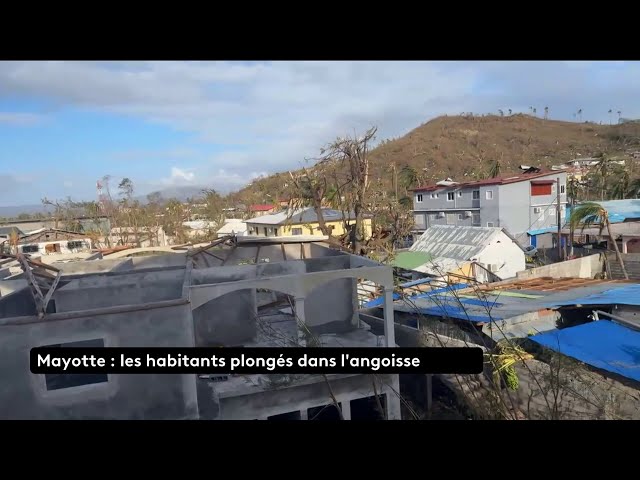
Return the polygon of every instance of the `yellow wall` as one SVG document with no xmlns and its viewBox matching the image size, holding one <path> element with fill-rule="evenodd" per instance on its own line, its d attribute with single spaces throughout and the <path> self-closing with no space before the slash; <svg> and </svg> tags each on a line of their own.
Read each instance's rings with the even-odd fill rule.
<svg viewBox="0 0 640 480">
<path fill-rule="evenodd" d="M 309 236 L 310 235 L 323 237 L 323 235 L 319 228 L 319 222 L 306 224 L 275 225 L 265 225 L 257 223 L 248 223 L 248 235 L 255 236 L 265 236 L 264 228 L 272 228 L 271 233 L 267 233 L 267 236 L 276 236 L 273 229 L 277 229 L 277 236 L 293 236 L 293 229 L 302 229 L 301 235 Z M 332 234 L 335 236 L 340 236 L 346 233 L 343 227 L 343 221 L 337 222 L 326 222 L 327 227 L 333 227 Z M 370 218 L 365 218 L 363 222 L 365 233 L 365 239 L 371 238 L 372 233 L 372 224 Z M 354 224 L 356 220 L 351 220 L 348 224 Z M 250 232 L 253 227 L 253 233 Z"/>
</svg>

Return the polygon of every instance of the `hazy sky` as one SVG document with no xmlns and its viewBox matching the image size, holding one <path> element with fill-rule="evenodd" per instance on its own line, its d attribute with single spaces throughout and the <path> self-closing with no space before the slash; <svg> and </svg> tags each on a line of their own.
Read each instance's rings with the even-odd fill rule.
<svg viewBox="0 0 640 480">
<path fill-rule="evenodd" d="M 551 118 L 571 120 L 578 107 L 583 109 L 583 120 L 609 122 L 608 109 L 622 110 L 624 117 L 640 117 L 640 62 L 339 62 L 0 62 L 0 206 L 36 203 L 43 197 L 55 198 L 94 199 L 96 180 L 105 175 L 132 178 L 140 195 L 170 185 L 206 185 L 225 192 L 245 185 L 255 176 L 300 166 L 306 157 L 317 156 L 319 148 L 339 135 L 378 125 L 380 139 L 399 136 L 435 116 L 462 112 L 489 113 L 500 109 L 527 112 L 530 105 L 537 107 L 539 116 L 548 105 Z"/>
</svg>

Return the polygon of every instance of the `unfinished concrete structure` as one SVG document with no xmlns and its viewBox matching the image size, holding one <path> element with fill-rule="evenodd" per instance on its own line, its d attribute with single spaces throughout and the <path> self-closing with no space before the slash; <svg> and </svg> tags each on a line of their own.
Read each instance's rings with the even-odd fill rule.
<svg viewBox="0 0 640 480">
<path fill-rule="evenodd" d="M 82 345 L 130 347 L 321 346 L 395 346 L 392 298 L 393 278 L 391 269 L 361 257 L 349 255 L 302 239 L 271 239 L 234 241 L 229 246 L 214 245 L 178 254 L 86 261 L 60 265 L 61 274 L 43 318 L 37 317 L 34 298 L 28 286 L 10 289 L 0 299 L 0 376 L 7 381 L 0 391 L 1 419 L 215 419 L 324 418 L 337 402 L 343 419 L 360 418 L 363 403 L 383 405 L 386 419 L 400 419 L 398 375 L 340 375 L 312 376 L 254 375 L 219 377 L 189 374 L 147 375 L 33 375 L 29 369 L 29 350 L 36 346 L 77 344 Z M 359 317 L 355 283 L 362 278 L 378 283 L 385 291 L 384 335 L 376 336 Z M 26 281 L 19 275 L 8 281 Z"/>
</svg>

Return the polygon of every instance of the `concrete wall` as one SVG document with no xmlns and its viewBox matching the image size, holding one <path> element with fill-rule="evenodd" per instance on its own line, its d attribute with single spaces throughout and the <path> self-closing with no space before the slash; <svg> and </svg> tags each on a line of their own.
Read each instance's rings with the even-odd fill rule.
<svg viewBox="0 0 640 480">
<path fill-rule="evenodd" d="M 8 295 L 11 293 L 24 288 L 28 285 L 27 281 L 24 279 L 15 279 L 13 280 L 0 280 L 0 297 Z"/>
<path fill-rule="evenodd" d="M 265 419 L 269 416 L 300 410 L 305 411 L 310 408 L 333 404 L 327 383 L 324 379 L 318 378 L 316 382 L 270 390 L 259 391 L 254 394 L 249 394 L 219 398 L 220 414 L 220 419 L 227 420 L 242 420 Z M 330 379 L 331 390 L 338 401 L 343 404 L 352 400 L 369 397 L 375 394 L 371 375 L 358 375 Z M 386 394 L 386 402 L 389 407 L 390 419 L 400 419 L 400 400 L 391 390 L 392 385 L 398 391 L 398 375 L 379 375 L 376 384 L 377 392 Z M 215 396 L 215 383 L 211 393 Z M 348 410 L 349 406 L 343 406 L 343 410 Z"/>
<path fill-rule="evenodd" d="M 100 260 L 96 260 L 73 262 L 58 264 L 54 265 L 62 271 L 64 275 L 82 274 L 91 273 L 125 271 L 133 268 L 133 263 L 131 259 L 104 259 Z"/>
<path fill-rule="evenodd" d="M 194 325 L 196 346 L 213 346 L 217 345 L 230 346 L 237 346 L 254 341 L 257 335 L 256 314 L 256 294 L 255 289 L 246 289 L 232 292 L 212 300 L 192 311 Z"/>
<path fill-rule="evenodd" d="M 67 285 L 57 288 L 52 297 L 56 300 L 56 312 L 68 312 L 78 310 L 101 308 L 118 305 L 133 305 L 181 298 L 184 279 L 184 269 L 144 272 L 126 273 L 108 276 L 94 275 L 72 280 Z"/>
<path fill-rule="evenodd" d="M 518 272 L 525 270 L 526 266 L 525 254 L 522 249 L 502 232 L 497 239 L 488 244 L 486 248 L 481 253 L 477 261 L 486 267 L 491 264 L 496 265 L 499 269 L 492 272 L 502 279 L 514 278 Z M 478 275 L 483 279 L 489 274 L 479 269 Z"/>
<path fill-rule="evenodd" d="M 24 288 L 0 297 L 0 318 L 8 318 L 18 316 L 29 316 L 35 314 L 35 302 L 29 288 Z"/>
<path fill-rule="evenodd" d="M 503 226 L 500 221 L 499 208 L 501 193 L 499 185 L 489 185 L 479 187 L 480 195 L 479 203 L 480 207 L 480 226 L 485 227 L 489 226 L 488 223 L 493 223 L 492 226 L 496 227 Z M 488 192 L 492 192 L 492 199 L 487 199 Z"/>
<path fill-rule="evenodd" d="M 526 279 L 544 277 L 552 277 L 557 278 L 564 277 L 587 278 L 593 278 L 599 273 L 603 272 L 603 259 L 600 254 L 596 254 L 562 262 L 552 264 L 523 271 L 517 274 L 517 279 Z"/>
<path fill-rule="evenodd" d="M 57 319 L 64 315 L 54 315 L 46 321 L 14 325 L 0 324 L 0 376 L 11 388 L 0 388 L 0 419 L 195 419 L 199 416 L 194 375 L 109 375 L 109 382 L 47 391 L 44 376 L 30 374 L 29 355 L 31 347 L 102 338 L 106 346 L 129 347 L 187 347 L 193 345 L 192 321 L 188 304 L 107 315 L 95 315 L 79 318 Z"/>
</svg>

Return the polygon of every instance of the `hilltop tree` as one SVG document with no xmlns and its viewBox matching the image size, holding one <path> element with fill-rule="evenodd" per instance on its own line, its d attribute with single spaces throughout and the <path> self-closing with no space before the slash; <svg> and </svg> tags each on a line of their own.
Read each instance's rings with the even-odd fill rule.
<svg viewBox="0 0 640 480">
<path fill-rule="evenodd" d="M 537 116 L 537 108 L 534 107 L 532 111 L 534 116 Z"/>
<path fill-rule="evenodd" d="M 612 109 L 609 109 L 608 111 L 610 126 L 612 123 Z"/>
<path fill-rule="evenodd" d="M 513 115 L 512 114 L 512 110 L 510 107 L 508 110 L 509 116 Z"/>
<path fill-rule="evenodd" d="M 609 155 L 601 154 L 600 159 L 596 167 L 596 171 L 599 176 L 601 184 L 601 200 L 605 200 L 606 195 L 607 183 L 608 178 L 615 164 Z"/>
<path fill-rule="evenodd" d="M 577 112 L 578 119 L 581 123 L 582 119 L 582 108 L 579 108 Z"/>
<path fill-rule="evenodd" d="M 499 109 L 498 111 L 500 116 L 502 116 L 500 117 L 504 116 L 504 113 L 502 109 Z"/>
<path fill-rule="evenodd" d="M 544 119 L 546 120 L 548 119 L 549 107 L 547 106 L 545 106 L 544 111 Z"/>
<path fill-rule="evenodd" d="M 622 111 L 620 110 L 617 111 L 618 116 L 618 120 L 620 123 Z"/>
<path fill-rule="evenodd" d="M 601 235 L 606 227 L 609 241 L 608 243 L 613 246 L 617 259 L 621 267 L 625 279 L 629 279 L 617 242 L 611 230 L 611 226 L 607 210 L 603 206 L 598 203 L 592 202 L 588 202 L 575 208 L 572 212 L 570 219 L 570 225 L 574 230 L 578 225 L 583 229 L 594 225 L 598 227 Z"/>
<path fill-rule="evenodd" d="M 501 165 L 500 161 L 497 159 L 490 165 L 489 176 L 491 178 L 495 178 L 499 176 L 500 176 L 501 170 Z"/>
</svg>

